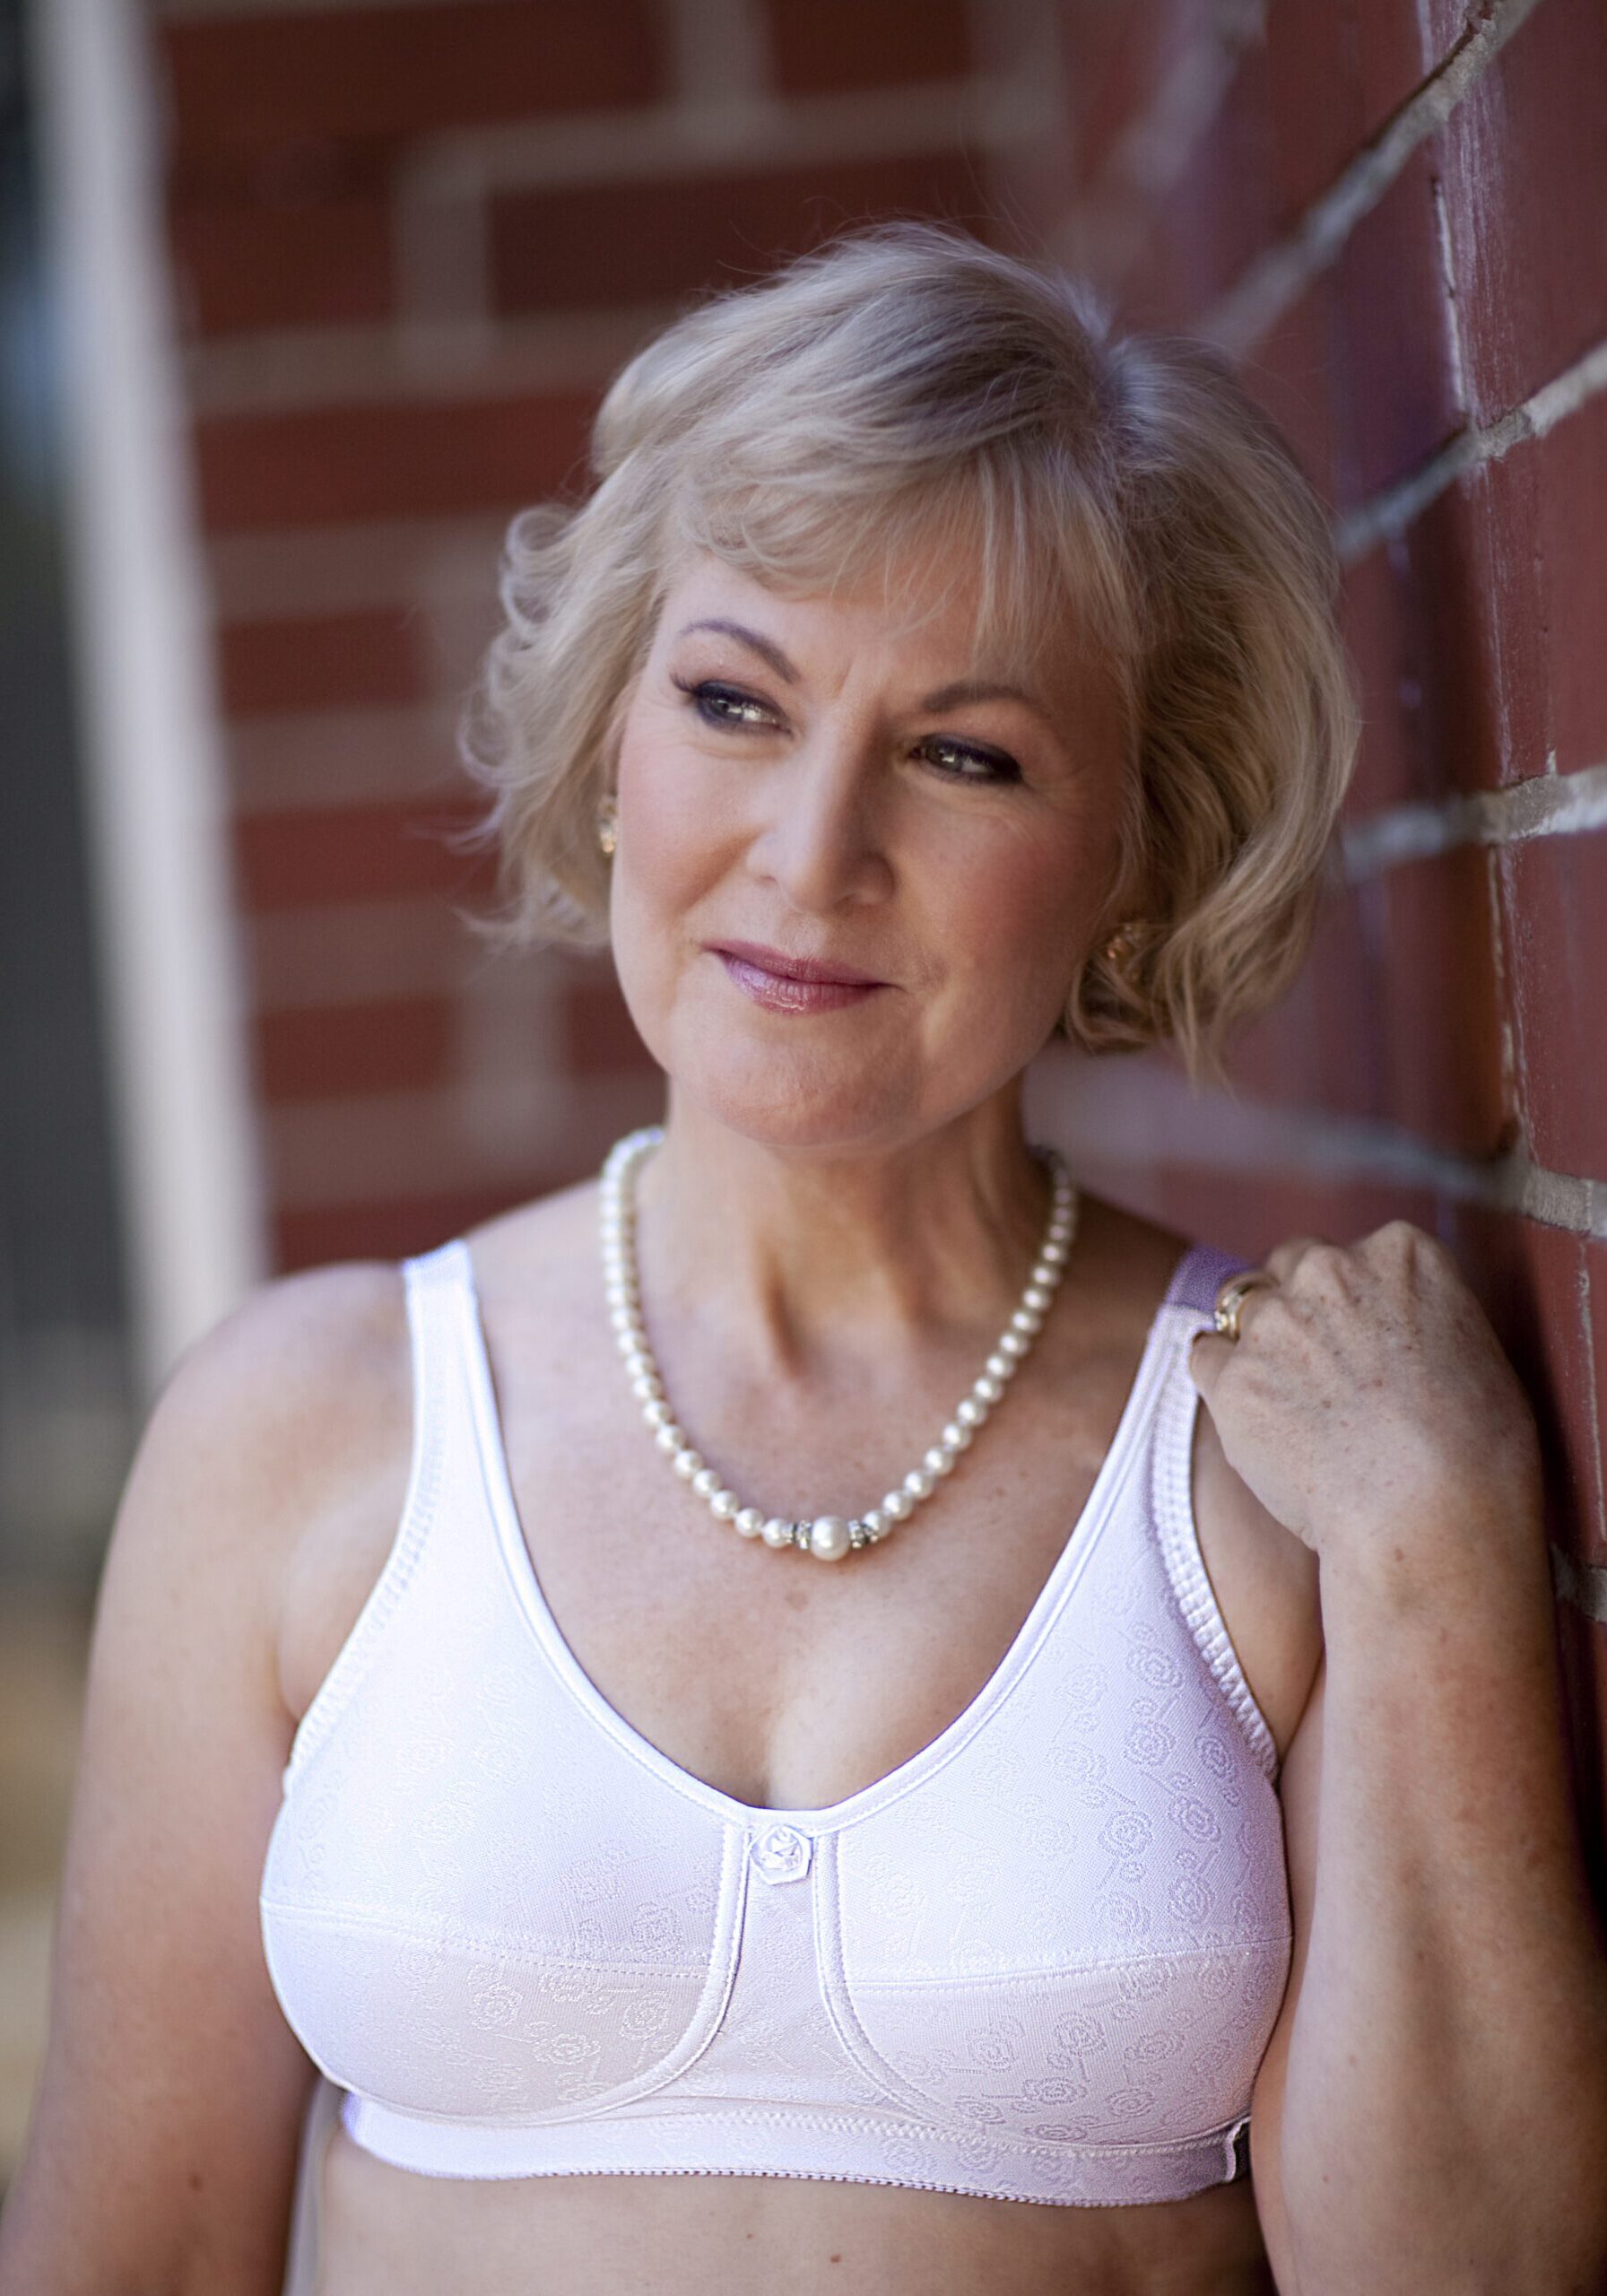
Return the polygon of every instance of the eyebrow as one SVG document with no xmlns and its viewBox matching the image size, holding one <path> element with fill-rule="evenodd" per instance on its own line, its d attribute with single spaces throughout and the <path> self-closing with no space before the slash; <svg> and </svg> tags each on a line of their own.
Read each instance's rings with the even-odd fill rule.
<svg viewBox="0 0 1607 2296">
<path fill-rule="evenodd" d="M 924 697 L 918 706 L 923 711 L 938 712 L 964 704 L 1002 700 L 1016 700 L 1045 715 L 1042 701 L 1028 690 L 1007 683 L 986 680 L 961 680 L 950 683 Z M 796 685 L 801 674 L 785 653 L 769 639 L 751 629 L 728 619 L 703 619 L 684 626 L 679 635 L 683 637 L 698 631 L 710 631 L 731 637 L 755 652 L 786 683 Z"/>
<path fill-rule="evenodd" d="M 734 638 L 760 657 L 785 683 L 796 685 L 801 674 L 784 652 L 770 640 L 755 631 L 737 622 L 723 619 L 705 619 L 685 625 L 679 635 L 683 637 L 696 631 L 712 631 Z"/>
</svg>

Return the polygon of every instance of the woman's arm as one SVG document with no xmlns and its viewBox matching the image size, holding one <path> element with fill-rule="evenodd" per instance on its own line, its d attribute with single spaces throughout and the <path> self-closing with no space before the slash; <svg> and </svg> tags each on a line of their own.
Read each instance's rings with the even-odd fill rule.
<svg viewBox="0 0 1607 2296">
<path fill-rule="evenodd" d="M 398 1283 L 390 1271 L 343 1270 L 276 1288 L 211 1337 L 182 1366 L 154 1413 L 121 1508 L 100 1592 L 77 1787 L 56 1928 L 49 2047 L 26 2155 L 0 2226 L 2 2296 L 278 2296 L 300 2123 L 310 2071 L 272 1995 L 259 1940 L 257 1889 L 293 1725 L 280 1687 L 278 1643 L 282 1587 L 300 1543 L 356 1494 L 378 1446 L 395 1447 L 386 1390 L 406 1379 Z"/>
<path fill-rule="evenodd" d="M 1246 1307 L 1238 1347 L 1209 1337 L 1196 1345 L 1196 1372 L 1230 1462 L 1259 1501 L 1317 1550 L 1326 1657 L 1282 1779 L 1297 1936 L 1290 1987 L 1255 2097 L 1255 2170 L 1270 2254 L 1284 2296 L 1595 2296 L 1607 2283 L 1607 1969 L 1589 1900 L 1568 1792 L 1551 1596 L 1532 1422 L 1504 1358 L 1440 1247 L 1400 1225 L 1351 1250 L 1288 1246 L 1270 1262 L 1282 1283 Z"/>
</svg>

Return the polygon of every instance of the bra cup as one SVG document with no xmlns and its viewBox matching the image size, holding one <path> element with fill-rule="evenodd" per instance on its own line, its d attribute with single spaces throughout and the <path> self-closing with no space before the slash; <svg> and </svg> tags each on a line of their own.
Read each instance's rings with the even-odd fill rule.
<svg viewBox="0 0 1607 2296">
<path fill-rule="evenodd" d="M 842 1836 L 836 1858 L 835 1971 L 864 2050 L 936 2115 L 1046 2143 L 1168 2143 L 1194 2136 L 1242 2113 L 1285 1987 L 1290 1933 L 1279 1802 L 1272 1784 L 1219 1686 L 1203 1671 L 1152 1544 L 1124 1537 L 1090 1554 L 1070 1616 L 1059 1622 L 982 1733 L 957 1751 L 931 1792 L 894 1802 Z"/>
<path fill-rule="evenodd" d="M 517 1619 L 465 1598 L 465 1578 L 441 1567 L 445 1544 L 431 1551 L 393 1614 L 354 1696 L 292 1777 L 270 1839 L 261 1897 L 265 1950 L 285 2014 L 316 2063 L 343 2087 L 414 2112 L 543 2119 L 641 2092 L 659 2067 L 682 2064 L 717 2019 L 730 1981 L 739 1925 L 742 1862 L 718 1818 L 681 1801 L 597 1729 L 539 1666 Z"/>
</svg>

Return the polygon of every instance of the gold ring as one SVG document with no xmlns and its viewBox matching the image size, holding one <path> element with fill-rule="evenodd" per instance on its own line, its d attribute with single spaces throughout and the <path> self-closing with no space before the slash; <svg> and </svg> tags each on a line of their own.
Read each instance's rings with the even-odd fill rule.
<svg viewBox="0 0 1607 2296">
<path fill-rule="evenodd" d="M 1239 1318 L 1245 1300 L 1255 1290 L 1273 1286 L 1277 1280 L 1265 1271 L 1250 1270 L 1231 1279 L 1222 1287 L 1216 1302 L 1213 1318 L 1215 1330 L 1231 1343 L 1237 1344 L 1240 1336 Z"/>
</svg>

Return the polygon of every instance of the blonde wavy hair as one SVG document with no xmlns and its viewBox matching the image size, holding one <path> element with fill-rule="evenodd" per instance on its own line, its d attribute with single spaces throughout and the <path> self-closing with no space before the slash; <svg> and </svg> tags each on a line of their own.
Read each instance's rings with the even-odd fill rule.
<svg viewBox="0 0 1607 2296">
<path fill-rule="evenodd" d="M 901 562 L 980 576 L 980 642 L 1013 658 L 1090 632 L 1116 673 L 1125 706 L 1129 765 L 1120 869 L 1105 928 L 1079 972 L 1061 1025 L 1090 1051 L 1174 1039 L 1194 1073 L 1217 1068 L 1226 1032 L 1280 995 L 1301 962 L 1359 733 L 1356 707 L 1332 611 L 1337 575 L 1325 515 L 1281 436 L 1214 353 L 1185 339 L 1116 337 L 1079 285 L 942 225 L 895 222 L 849 231 L 765 280 L 707 300 L 647 344 L 613 379 L 595 418 L 585 499 L 527 509 L 510 526 L 499 587 L 505 614 L 464 720 L 464 759 L 492 795 L 485 830 L 499 844 L 513 936 L 594 946 L 607 941 L 607 869 L 595 826 L 614 771 L 623 717 L 667 587 L 689 552 L 707 550 L 791 595 L 819 593 Z"/>
</svg>

